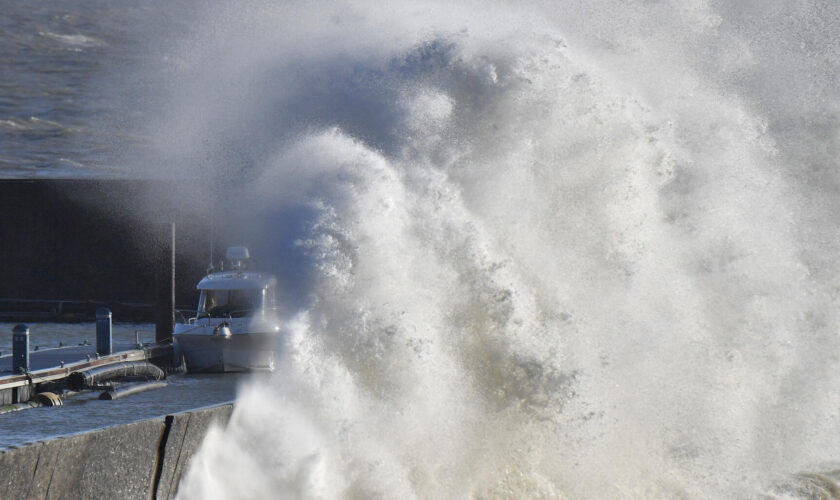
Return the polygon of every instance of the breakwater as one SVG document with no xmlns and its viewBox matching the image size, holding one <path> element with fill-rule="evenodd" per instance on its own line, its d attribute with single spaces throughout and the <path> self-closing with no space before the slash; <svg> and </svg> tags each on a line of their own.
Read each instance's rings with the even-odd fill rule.
<svg viewBox="0 0 840 500">
<path fill-rule="evenodd" d="M 5 498 L 58 499 L 67 498 L 148 498 L 167 499 L 175 497 L 180 479 L 209 428 L 215 424 L 226 425 L 233 411 L 233 403 L 219 405 L 43 441 L 0 452 L 0 490 Z"/>
<path fill-rule="evenodd" d="M 92 320 L 96 309 L 104 305 L 109 307 L 118 321 L 149 321 L 153 319 L 156 288 L 154 262 L 156 223 L 173 221 L 177 226 L 176 261 L 179 277 L 176 295 L 178 303 L 192 308 L 196 300 L 195 283 L 202 276 L 207 263 L 210 239 L 205 219 L 194 214 L 195 207 L 177 196 L 178 183 L 147 180 L 62 180 L 0 180 L 0 212 L 7 216 L 0 218 L 0 258 L 4 263 L 4 279 L 0 285 L 0 316 L 7 321 L 53 321 Z"/>
<path fill-rule="evenodd" d="M 97 308 L 108 307 L 113 313 L 114 321 L 151 322 L 155 320 L 154 306 L 159 286 L 156 264 L 165 235 L 161 234 L 161 223 L 175 223 L 175 305 L 180 309 L 194 309 L 198 295 L 195 286 L 205 273 L 212 253 L 217 264 L 229 245 L 245 245 L 252 249 L 254 268 L 274 272 L 292 283 L 301 281 L 297 240 L 293 228 L 304 215 L 270 221 L 270 232 L 280 243 L 266 237 L 266 227 L 254 223 L 254 210 L 231 190 L 211 195 L 197 188 L 197 183 L 176 180 L 122 179 L 50 179 L 28 180 L 0 180 L 0 259 L 3 263 L 4 278 L 0 284 L 0 321 L 17 322 L 93 321 Z M 284 272 L 277 263 L 281 261 L 294 263 Z"/>
</svg>

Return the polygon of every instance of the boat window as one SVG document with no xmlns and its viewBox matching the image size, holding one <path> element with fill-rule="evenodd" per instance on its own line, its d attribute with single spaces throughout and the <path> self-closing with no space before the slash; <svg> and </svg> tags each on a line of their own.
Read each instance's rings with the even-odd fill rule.
<svg viewBox="0 0 840 500">
<path fill-rule="evenodd" d="M 242 289 L 240 290 L 203 290 L 201 293 L 198 314 L 204 313 L 208 314 L 212 317 L 243 317 L 262 306 L 262 289 Z"/>
</svg>

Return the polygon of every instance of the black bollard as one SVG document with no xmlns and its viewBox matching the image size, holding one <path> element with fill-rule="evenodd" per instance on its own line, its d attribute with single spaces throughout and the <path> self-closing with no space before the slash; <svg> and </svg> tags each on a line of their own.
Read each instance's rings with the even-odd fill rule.
<svg viewBox="0 0 840 500">
<path fill-rule="evenodd" d="M 111 354 L 113 350 L 112 337 L 112 312 L 107 308 L 103 307 L 96 311 L 96 352 L 100 355 L 106 355 Z"/>
<path fill-rule="evenodd" d="M 29 329 L 26 325 L 18 324 L 13 329 L 13 371 L 17 373 L 22 372 L 28 372 L 30 367 L 29 348 Z"/>
</svg>

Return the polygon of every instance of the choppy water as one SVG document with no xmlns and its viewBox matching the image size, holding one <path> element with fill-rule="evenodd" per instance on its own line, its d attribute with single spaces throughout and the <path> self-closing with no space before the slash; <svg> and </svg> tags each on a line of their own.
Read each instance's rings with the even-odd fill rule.
<svg viewBox="0 0 840 500">
<path fill-rule="evenodd" d="M 0 178 L 30 178 L 137 177 L 139 173 L 127 169 L 123 159 L 144 146 L 145 138 L 133 125 L 147 116 L 143 104 L 147 76 L 140 69 L 151 59 L 156 62 L 165 56 L 153 34 L 159 30 L 180 31 L 190 21 L 184 10 L 189 8 L 188 2 L 139 1 L 119 2 L 100 0 L 77 2 L 70 0 L 3 0 L 0 4 L 0 164 Z"/>
<path fill-rule="evenodd" d="M 827 2 L 596 1 L 588 2 L 471 3 L 413 2 L 386 7 L 372 2 L 217 2 L 190 10 L 181 2 L 163 24 L 148 23 L 136 72 L 130 59 L 103 99 L 105 116 L 121 113 L 130 138 L 110 152 L 131 175 L 173 175 L 222 183 L 225 190 L 197 196 L 237 196 L 252 213 L 253 231 L 280 248 L 295 247 L 299 281 L 284 284 L 299 296 L 301 311 L 289 320 L 288 355 L 271 382 L 246 386 L 227 432 L 213 431 L 181 491 L 185 498 L 308 497 L 786 498 L 835 488 L 830 477 L 840 458 L 837 295 L 840 198 L 838 92 L 840 5 Z M 71 29 L 62 34 L 106 37 Z M 148 19 L 161 19 L 150 3 Z"/>
</svg>

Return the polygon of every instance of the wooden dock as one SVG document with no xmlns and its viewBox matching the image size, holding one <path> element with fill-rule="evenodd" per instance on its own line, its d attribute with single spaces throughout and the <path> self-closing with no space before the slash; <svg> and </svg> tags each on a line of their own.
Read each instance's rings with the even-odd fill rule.
<svg viewBox="0 0 840 500">
<path fill-rule="evenodd" d="M 71 373 L 97 367 L 128 361 L 157 361 L 171 359 L 171 344 L 147 344 L 142 346 L 130 345 L 115 346 L 114 353 L 106 355 L 97 355 L 95 345 L 73 346 L 30 351 L 30 371 L 26 373 L 13 373 L 12 368 L 12 356 L 0 356 L 0 406 L 26 402 L 37 393 L 59 387 Z"/>
</svg>

